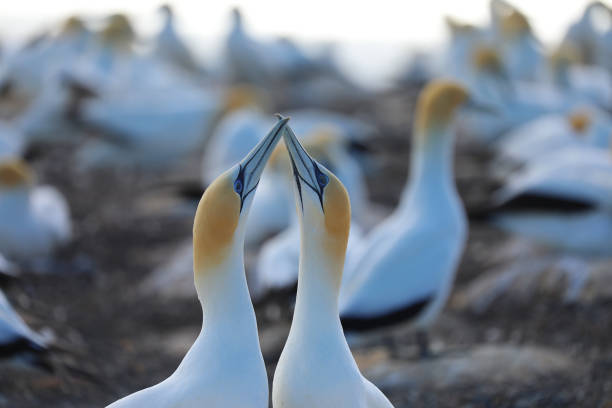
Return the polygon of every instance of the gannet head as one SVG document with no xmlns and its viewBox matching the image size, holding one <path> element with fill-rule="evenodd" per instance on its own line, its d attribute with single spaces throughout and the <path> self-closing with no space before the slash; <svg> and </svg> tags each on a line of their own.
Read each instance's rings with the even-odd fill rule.
<svg viewBox="0 0 612 408">
<path fill-rule="evenodd" d="M 580 53 L 577 47 L 571 43 L 567 42 L 560 46 L 551 54 L 549 59 L 551 66 L 555 69 L 559 69 L 566 68 L 570 66 L 580 64 L 581 62 L 581 58 Z"/>
<path fill-rule="evenodd" d="M 64 36 L 68 36 L 81 33 L 87 31 L 85 24 L 81 18 L 77 16 L 72 16 L 67 18 L 63 24 L 59 35 L 63 37 Z"/>
<path fill-rule="evenodd" d="M 445 21 L 446 25 L 451 33 L 452 36 L 463 35 L 471 35 L 477 33 L 478 29 L 474 25 L 462 22 L 450 16 L 446 16 Z"/>
<path fill-rule="evenodd" d="M 444 129 L 452 123 L 457 109 L 471 101 L 469 95 L 466 89 L 458 83 L 448 80 L 434 80 L 427 85 L 421 93 L 418 100 L 415 123 L 415 135 L 420 135 L 437 134 L 436 130 Z"/>
<path fill-rule="evenodd" d="M 203 274 L 224 263 L 229 256 L 234 243 L 244 243 L 244 229 L 254 194 L 264 168 L 271 154 L 279 140 L 289 118 L 279 120 L 266 137 L 261 140 L 245 158 L 214 180 L 205 191 L 199 203 L 195 216 L 193 230 L 194 269 L 196 280 Z"/>
<path fill-rule="evenodd" d="M 7 159 L 0 162 L 0 192 L 10 190 L 23 189 L 27 189 L 35 184 L 35 176 L 33 171 L 23 160 L 16 158 L 12 159 Z"/>
<path fill-rule="evenodd" d="M 235 28 L 241 28 L 243 25 L 243 19 L 242 14 L 239 8 L 235 7 L 231 10 L 233 26 Z"/>
<path fill-rule="evenodd" d="M 159 12 L 161 13 L 168 18 L 172 18 L 174 14 L 172 7 L 168 4 L 164 4 L 159 7 Z"/>
<path fill-rule="evenodd" d="M 240 84 L 229 87 L 223 97 L 222 113 L 226 114 L 250 107 L 255 107 L 266 106 L 266 100 L 261 90 L 254 86 L 246 84 Z"/>
<path fill-rule="evenodd" d="M 301 145 L 291 128 L 287 126 L 284 133 L 284 138 L 290 158 L 294 179 L 294 188 L 296 200 L 296 208 L 302 229 L 303 239 L 316 244 L 323 259 L 330 263 L 337 276 L 333 276 L 334 282 L 339 288 L 344 262 L 350 227 L 351 212 L 349 196 L 344 186 L 334 174 L 310 156 Z"/>
<path fill-rule="evenodd" d="M 472 55 L 472 62 L 477 72 L 483 73 L 487 73 L 504 78 L 505 76 L 504 70 L 500 55 L 493 47 L 487 46 L 481 46 L 476 49 Z"/>
<path fill-rule="evenodd" d="M 531 34 L 532 32 L 530 24 L 527 18 L 524 14 L 514 8 L 513 10 L 506 15 L 502 16 L 500 23 L 500 31 L 502 36 L 507 39 L 512 39 Z"/>
<path fill-rule="evenodd" d="M 588 111 L 584 110 L 577 110 L 569 114 L 568 119 L 570 125 L 576 134 L 585 134 L 588 130 L 592 122 L 592 118 Z"/>
<path fill-rule="evenodd" d="M 120 13 L 111 15 L 108 19 L 106 25 L 101 31 L 100 36 L 102 43 L 112 46 L 119 49 L 129 49 L 135 37 L 135 34 L 131 24 L 127 16 Z"/>
</svg>

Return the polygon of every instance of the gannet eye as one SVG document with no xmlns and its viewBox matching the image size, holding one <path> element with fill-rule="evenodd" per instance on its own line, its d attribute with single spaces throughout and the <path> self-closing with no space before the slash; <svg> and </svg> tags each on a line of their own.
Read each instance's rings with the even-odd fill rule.
<svg viewBox="0 0 612 408">
<path fill-rule="evenodd" d="M 243 184 L 241 180 L 240 179 L 236 179 L 234 183 L 234 189 L 236 193 L 240 195 L 242 193 L 243 189 Z"/>
<path fill-rule="evenodd" d="M 329 177 L 325 174 L 321 172 L 318 172 L 317 177 L 317 181 L 319 185 L 322 189 L 324 187 L 328 184 L 329 180 Z"/>
</svg>

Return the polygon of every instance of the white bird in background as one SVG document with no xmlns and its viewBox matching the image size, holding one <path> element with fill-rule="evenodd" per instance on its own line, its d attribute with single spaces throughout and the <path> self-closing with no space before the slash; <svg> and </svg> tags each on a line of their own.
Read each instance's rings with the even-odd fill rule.
<svg viewBox="0 0 612 408">
<path fill-rule="evenodd" d="M 494 163 L 494 168 L 503 167 L 502 163 L 509 161 L 515 164 L 523 164 L 538 163 L 551 152 L 570 147 L 587 147 L 608 148 L 610 144 L 610 136 L 612 132 L 612 119 L 607 113 L 595 108 L 584 107 L 566 115 L 560 114 L 551 114 L 543 116 L 516 128 L 501 138 L 495 148 L 501 158 Z"/>
<path fill-rule="evenodd" d="M 488 41 L 487 34 L 484 30 L 473 25 L 460 22 L 451 17 L 446 17 L 445 21 L 450 33 L 450 40 L 445 53 L 445 62 L 443 65 L 446 70 L 446 74 L 453 78 L 460 79 L 468 78 L 471 74 L 473 65 L 472 60 L 477 48 Z"/>
<path fill-rule="evenodd" d="M 142 407 L 243 407 L 264 408 L 268 407 L 268 384 L 265 366 L 260 348 L 254 310 L 249 296 L 244 267 L 244 234 L 250 206 L 262 172 L 269 157 L 280 138 L 288 119 L 281 119 L 266 137 L 240 162 L 217 178 L 203 194 L 194 219 L 194 280 L 203 311 L 203 327 L 200 334 L 174 373 L 167 379 L 156 385 L 125 397 L 109 406 L 113 408 Z"/>
<path fill-rule="evenodd" d="M 607 65 L 607 62 L 611 62 L 612 50 L 609 43 L 605 43 L 605 33 L 611 30 L 610 24 L 612 23 L 612 10 L 604 3 L 600 1 L 593 1 L 588 4 L 579 20 L 570 26 L 562 41 L 562 46 L 567 46 L 574 47 L 579 54 L 581 62 L 590 65 L 596 65 L 608 69 L 612 68 L 612 65 Z"/>
<path fill-rule="evenodd" d="M 457 83 L 439 80 L 428 84 L 419 97 L 415 123 L 410 179 L 402 194 L 399 206 L 390 217 L 368 234 L 347 262 L 347 275 L 340 294 L 340 314 L 345 332 L 357 334 L 396 325 L 409 325 L 416 329 L 422 355 L 428 354 L 427 330 L 441 311 L 451 291 L 455 274 L 467 239 L 467 220 L 454 183 L 452 160 L 455 135 L 454 119 L 456 110 L 469 101 L 467 91 Z"/>
<path fill-rule="evenodd" d="M 609 151 L 590 147 L 571 147 L 542 155 L 537 163 L 534 159 L 530 165 L 510 178 L 506 184 L 494 197 L 492 220 L 495 225 L 509 232 L 532 238 L 541 243 L 552 248 L 566 250 L 579 254 L 606 256 L 612 255 L 612 178 L 612 158 Z"/>
<path fill-rule="evenodd" d="M 34 174 L 27 164 L 19 159 L 13 159 L 0 162 L 0 250 L 7 258 L 23 261 L 28 261 L 40 256 L 45 256 L 49 254 L 57 247 L 67 242 L 71 237 L 71 224 L 68 206 L 63 196 L 55 188 L 48 186 L 36 186 Z"/>
<path fill-rule="evenodd" d="M 157 57 L 169 64 L 187 73 L 192 74 L 199 75 L 205 72 L 189 48 L 177 33 L 175 26 L 175 19 L 173 10 L 170 5 L 163 5 L 160 9 L 164 16 L 164 24 L 162 29 L 155 39 L 155 48 L 154 52 Z"/>
<path fill-rule="evenodd" d="M 12 307 L 2 290 L 0 290 L 0 355 L 2 359 L 10 359 L 14 361 L 33 365 L 48 369 L 48 364 L 41 357 L 45 354 L 50 338 L 46 337 L 35 332 L 28 326 Z"/>
<path fill-rule="evenodd" d="M 595 66 L 587 66 L 582 64 L 577 50 L 568 44 L 556 50 L 550 57 L 550 64 L 551 78 L 554 85 L 568 98 L 590 104 L 594 104 L 601 108 L 609 110 L 612 108 L 612 78 L 609 71 L 603 68 Z"/>
<path fill-rule="evenodd" d="M 491 14 L 492 28 L 495 40 L 496 48 L 500 50 L 505 71 L 512 80 L 526 81 L 530 82 L 541 80 L 545 74 L 546 60 L 543 52 L 543 48 L 535 36 L 527 17 L 513 6 L 503 0 L 491 0 Z"/>
<path fill-rule="evenodd" d="M 291 158 L 295 181 L 294 185 L 296 206 L 301 227 L 301 251 L 299 263 L 299 278 L 296 305 L 289 335 L 277 365 L 272 388 L 272 403 L 274 407 L 308 408 L 312 407 L 347 408 L 361 407 L 376 408 L 388 408 L 393 406 L 382 392 L 361 374 L 346 342 L 338 314 L 338 299 L 350 226 L 350 204 L 348 195 L 341 182 L 331 173 L 307 154 L 291 130 L 287 126 L 284 138 Z"/>
</svg>

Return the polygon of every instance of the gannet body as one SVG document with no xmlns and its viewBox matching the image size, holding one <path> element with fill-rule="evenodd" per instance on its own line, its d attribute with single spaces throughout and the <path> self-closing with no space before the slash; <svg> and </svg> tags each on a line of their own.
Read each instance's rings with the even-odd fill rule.
<svg viewBox="0 0 612 408">
<path fill-rule="evenodd" d="M 67 242 L 71 236 L 71 224 L 68 206 L 63 196 L 56 190 L 49 186 L 35 187 L 33 174 L 27 165 L 19 159 L 13 159 L 6 161 L 0 162 L 0 251 L 11 259 L 29 260 L 37 256 L 44 256 L 50 253 L 58 246 Z"/>
<path fill-rule="evenodd" d="M 285 138 L 295 176 L 294 188 L 301 233 L 301 251 L 299 263 L 299 276 L 296 306 L 289 335 L 279 360 L 274 377 L 272 402 L 274 407 L 298 408 L 302 407 L 339 408 L 344 407 L 391 408 L 391 404 L 381 391 L 361 375 L 346 342 L 339 319 L 337 302 L 350 226 L 350 205 L 348 195 L 341 183 L 333 174 L 308 156 L 291 130 L 286 128 Z"/>
<path fill-rule="evenodd" d="M 268 387 L 266 369 L 260 349 L 254 310 L 249 296 L 244 268 L 244 241 L 245 223 L 256 187 L 266 162 L 279 139 L 288 119 L 283 119 L 278 122 L 267 136 L 239 163 L 218 177 L 203 194 L 194 221 L 194 280 L 203 311 L 203 327 L 200 334 L 174 373 L 167 379 L 156 385 L 126 397 L 108 406 L 114 408 L 145 407 L 243 407 L 264 408 L 268 407 Z"/>
<path fill-rule="evenodd" d="M 391 216 L 365 238 L 347 263 L 349 274 L 343 284 L 340 296 L 340 313 L 346 333 L 364 331 L 408 323 L 419 331 L 425 331 L 441 311 L 449 295 L 466 240 L 467 224 L 464 210 L 454 184 L 452 172 L 452 158 L 454 138 L 453 120 L 455 111 L 468 98 L 465 89 L 452 82 L 434 81 L 425 88 L 420 97 L 414 131 L 415 137 L 411 163 L 410 180 L 402 195 L 399 206 Z M 429 352 L 423 347 L 422 353 Z"/>
<path fill-rule="evenodd" d="M 25 137 L 14 124 L 0 120 L 0 160 L 12 157 L 20 156 L 23 151 L 25 141 Z"/>
<path fill-rule="evenodd" d="M 202 147 L 210 127 L 222 108 L 219 96 L 214 93 L 185 89 L 175 89 L 173 93 L 151 91 L 134 95 L 124 93 L 107 95 L 103 98 L 97 98 L 86 102 L 80 111 L 79 124 L 102 133 L 102 140 L 95 141 L 85 146 L 79 154 L 79 161 L 85 167 L 102 167 L 120 164 L 129 165 L 139 165 L 146 168 L 168 166 Z"/>
<path fill-rule="evenodd" d="M 541 157 L 540 163 L 534 163 L 508 180 L 507 184 L 495 196 L 494 224 L 505 230 L 532 238 L 550 247 L 592 255 L 612 255 L 612 248 L 609 243 L 612 238 L 612 160 L 608 151 L 595 148 L 583 147 L 570 147 Z"/>
<path fill-rule="evenodd" d="M 199 74 L 203 73 L 202 68 L 188 47 L 178 34 L 175 27 L 174 13 L 172 9 L 169 5 L 164 5 L 159 9 L 164 15 L 165 22 L 162 29 L 157 36 L 154 53 L 160 59 L 177 68 L 192 74 Z"/>
<path fill-rule="evenodd" d="M 612 132 L 612 119 L 607 113 L 591 108 L 582 108 L 567 115 L 557 114 L 549 114 L 520 126 L 501 138 L 496 147 L 496 151 L 501 154 L 502 158 L 528 164 L 541 158 L 552 152 L 569 147 L 591 147 L 608 148 L 610 143 L 610 136 Z"/>
<path fill-rule="evenodd" d="M 32 358 L 46 351 L 49 339 L 33 331 L 15 311 L 2 291 L 0 289 L 0 352 L 3 359 L 9 358 L 14 358 L 25 362 L 36 363 L 36 360 L 32 361 Z"/>
</svg>

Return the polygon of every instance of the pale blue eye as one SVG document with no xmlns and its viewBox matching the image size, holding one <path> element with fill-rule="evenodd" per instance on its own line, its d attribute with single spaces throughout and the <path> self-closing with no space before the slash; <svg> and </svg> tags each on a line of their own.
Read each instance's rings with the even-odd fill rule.
<svg viewBox="0 0 612 408">
<path fill-rule="evenodd" d="M 320 187 L 324 187 L 327 185 L 329 181 L 329 177 L 323 173 L 318 173 L 317 178 L 318 183 Z"/>
<path fill-rule="evenodd" d="M 239 179 L 237 179 L 234 183 L 234 189 L 236 193 L 241 194 L 243 190 L 243 184 L 241 180 Z"/>
</svg>

